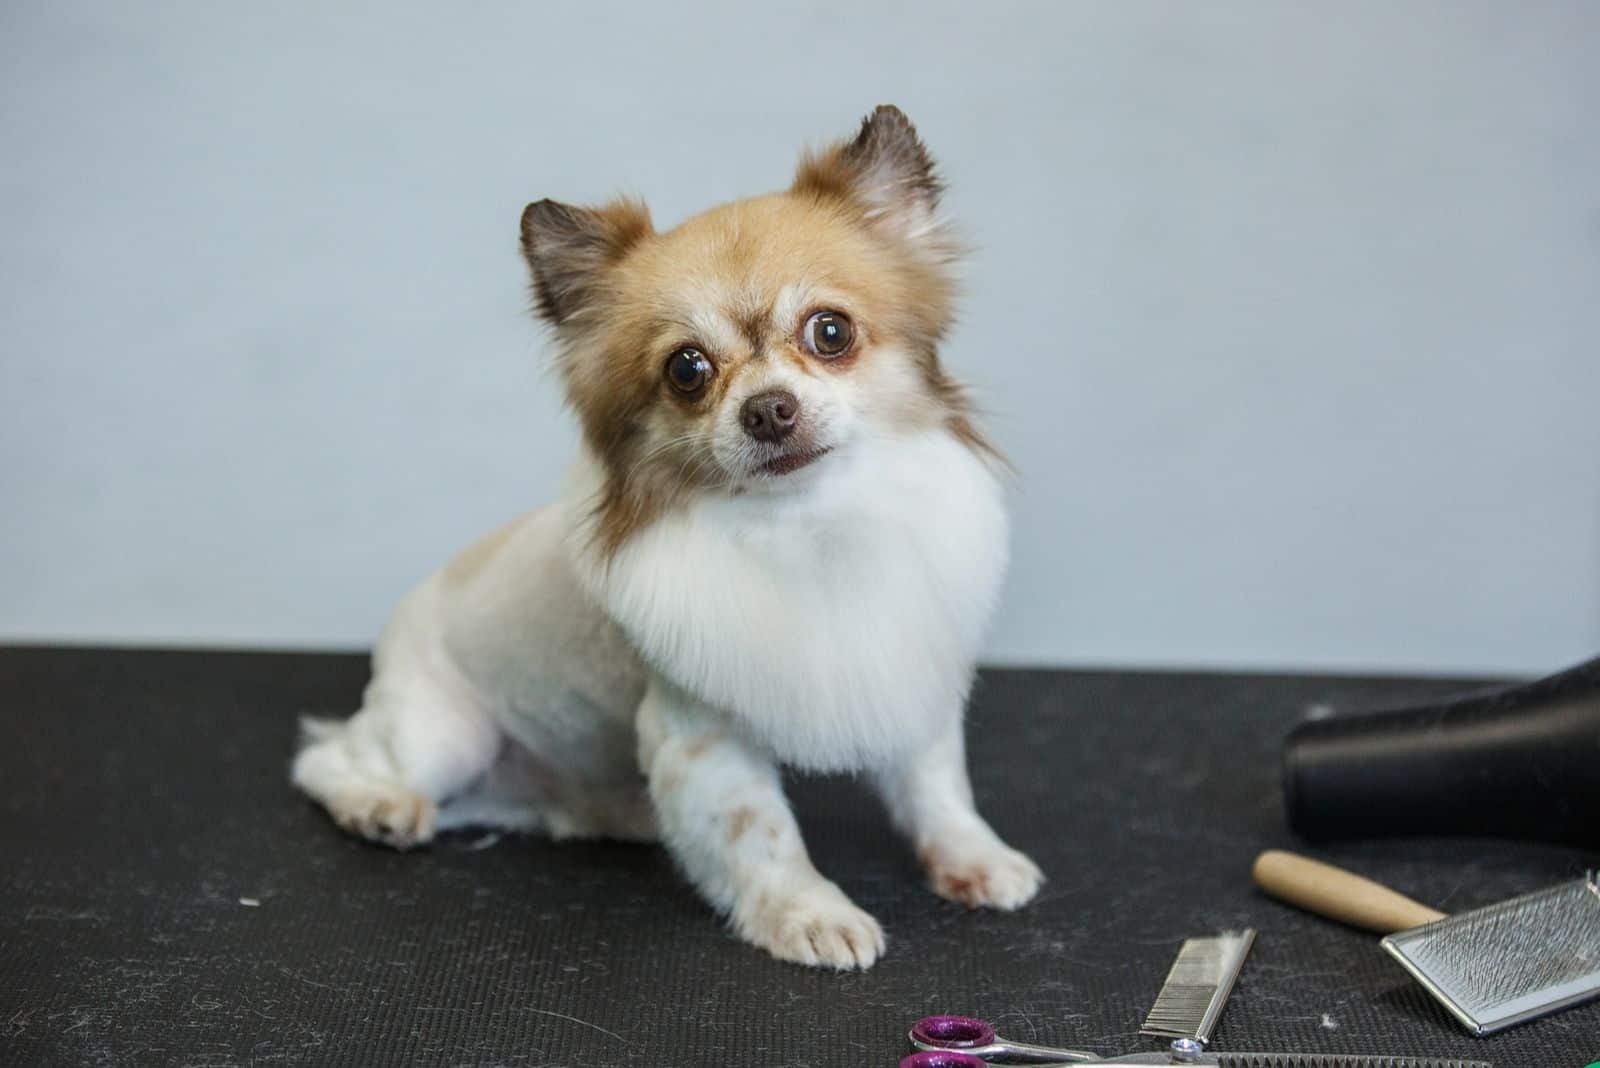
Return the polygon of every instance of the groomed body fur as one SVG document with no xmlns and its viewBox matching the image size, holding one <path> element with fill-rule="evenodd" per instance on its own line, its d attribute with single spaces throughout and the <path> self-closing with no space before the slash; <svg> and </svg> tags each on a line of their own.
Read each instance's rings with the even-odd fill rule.
<svg viewBox="0 0 1600 1068">
<path fill-rule="evenodd" d="M 482 823 L 550 834 L 662 840 L 688 878 L 740 937 L 788 961 L 840 968 L 869 967 L 886 948 L 881 927 L 812 866 L 781 789 L 780 766 L 865 774 L 926 867 L 933 890 L 970 906 L 1015 908 L 1034 896 L 1042 876 L 1028 858 L 1004 845 L 973 808 L 960 725 L 978 650 L 1005 572 L 1007 529 L 998 460 L 938 353 L 952 316 L 957 246 L 938 211 L 941 185 L 915 129 L 897 109 L 878 108 L 854 137 L 804 158 L 791 190 L 722 206 L 658 234 L 642 205 L 626 200 L 591 210 L 540 200 L 523 214 L 522 237 L 539 314 L 553 329 L 558 367 L 582 434 L 581 456 L 558 500 L 488 535 L 405 597 L 379 641 L 362 709 L 344 723 L 310 725 L 292 779 L 346 830 L 401 849 L 426 843 L 440 828 Z"/>
</svg>

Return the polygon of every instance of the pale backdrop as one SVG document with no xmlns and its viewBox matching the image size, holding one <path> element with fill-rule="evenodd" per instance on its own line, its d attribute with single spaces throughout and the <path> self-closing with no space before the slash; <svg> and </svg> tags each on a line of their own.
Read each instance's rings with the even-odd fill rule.
<svg viewBox="0 0 1600 1068">
<path fill-rule="evenodd" d="M 976 245 L 963 321 L 946 357 L 980 392 L 994 435 L 1018 464 L 1012 580 L 986 655 L 994 662 L 1540 672 L 1600 650 L 1600 5 L 1586 2 L 693 4 L 436 4 L 7 3 L 0 19 L 0 639 L 348 647 L 368 644 L 402 589 L 480 530 L 550 495 L 574 442 L 526 304 L 515 222 L 525 201 L 639 192 L 665 224 L 721 199 L 784 185 L 800 144 L 845 133 L 874 103 L 896 102 L 918 122 L 951 181 L 949 205 Z"/>
</svg>

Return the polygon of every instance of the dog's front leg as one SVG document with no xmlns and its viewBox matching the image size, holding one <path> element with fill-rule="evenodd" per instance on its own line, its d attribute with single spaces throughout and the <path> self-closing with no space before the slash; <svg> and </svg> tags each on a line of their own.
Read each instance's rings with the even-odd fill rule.
<svg viewBox="0 0 1600 1068">
<path fill-rule="evenodd" d="M 639 711 L 640 758 L 665 844 L 702 895 L 729 918 L 738 935 L 783 960 L 838 969 L 868 968 L 884 950 L 884 937 L 877 922 L 813 867 L 782 789 L 779 771 L 774 761 L 734 735 L 725 720 L 667 681 L 656 676 L 651 682 Z"/>
<path fill-rule="evenodd" d="M 1034 897 L 1044 877 L 1030 858 L 1005 844 L 977 812 L 967 771 L 961 722 L 958 714 L 945 730 L 924 747 L 874 776 L 894 822 L 912 841 L 933 890 L 941 896 L 971 907 L 990 907 L 1005 910 L 1020 908 Z"/>
</svg>

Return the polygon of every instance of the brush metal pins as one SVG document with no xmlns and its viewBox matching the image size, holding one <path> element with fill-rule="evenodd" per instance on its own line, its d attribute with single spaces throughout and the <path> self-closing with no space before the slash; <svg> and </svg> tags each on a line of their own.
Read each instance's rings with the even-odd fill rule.
<svg viewBox="0 0 1600 1068">
<path fill-rule="evenodd" d="M 1187 939 L 1184 943 L 1140 1032 L 1148 1037 L 1189 1038 L 1203 1045 L 1209 1041 L 1256 936 L 1252 928 L 1211 937 Z"/>
<path fill-rule="evenodd" d="M 1381 945 L 1471 1033 L 1480 1037 L 1600 997 L 1600 885 L 1591 871 L 1586 877 L 1385 937 Z"/>
</svg>

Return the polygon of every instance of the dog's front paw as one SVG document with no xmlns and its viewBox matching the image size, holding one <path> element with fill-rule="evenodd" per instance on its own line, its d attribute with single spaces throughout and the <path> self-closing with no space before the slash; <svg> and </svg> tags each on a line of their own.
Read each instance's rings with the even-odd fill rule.
<svg viewBox="0 0 1600 1068">
<path fill-rule="evenodd" d="M 399 785 L 371 784 L 342 790 L 327 804 L 330 815 L 341 828 L 362 838 L 400 850 L 405 850 L 430 842 L 434 835 L 437 817 L 436 805 L 430 799 Z"/>
<path fill-rule="evenodd" d="M 930 843 L 919 852 L 928 874 L 931 888 L 940 896 L 971 908 L 986 907 L 1009 911 L 1019 908 L 1033 899 L 1044 879 L 1040 869 L 1024 854 L 1007 846 L 985 828 L 982 832 L 964 832 Z"/>
<path fill-rule="evenodd" d="M 876 919 L 855 905 L 831 882 L 820 880 L 797 891 L 761 893 L 748 913 L 741 916 L 736 909 L 735 922 L 741 936 L 782 960 L 839 970 L 868 969 L 885 950 L 885 937 Z"/>
</svg>

